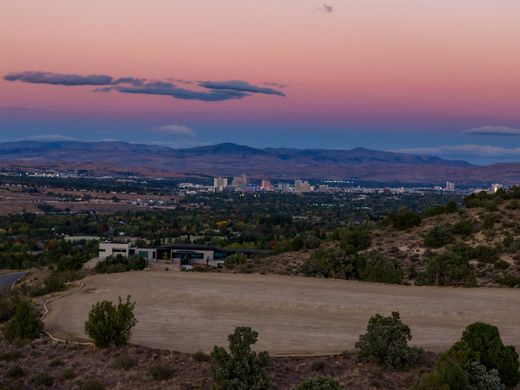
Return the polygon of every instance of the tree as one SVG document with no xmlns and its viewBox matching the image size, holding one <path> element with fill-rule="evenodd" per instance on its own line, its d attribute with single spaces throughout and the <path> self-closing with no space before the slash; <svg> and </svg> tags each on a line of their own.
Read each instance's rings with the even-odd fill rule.
<svg viewBox="0 0 520 390">
<path fill-rule="evenodd" d="M 330 378 L 322 377 L 316 377 L 318 378 L 313 378 L 305 380 L 299 384 L 293 387 L 292 390 L 340 390 L 345 389 L 338 382 Z"/>
<path fill-rule="evenodd" d="M 419 383 L 415 386 L 413 390 L 427 390 L 435 388 L 430 385 L 433 383 L 437 384 L 437 388 L 445 388 L 451 390 L 501 390 L 515 387 L 520 381 L 519 368 L 519 359 L 515 348 L 511 346 L 504 346 L 497 328 L 492 325 L 476 322 L 465 329 L 461 338 L 444 354 L 440 358 L 432 372 L 423 377 Z"/>
<path fill-rule="evenodd" d="M 258 333 L 247 327 L 237 327 L 232 335 L 228 335 L 229 345 L 229 353 L 222 347 L 215 346 L 211 354 L 211 368 L 213 379 L 213 390 L 261 390 L 270 389 L 270 381 L 263 369 L 270 364 L 270 358 L 268 352 L 262 352 L 257 355 L 251 348 L 257 341 Z"/>
<path fill-rule="evenodd" d="M 400 316 L 398 312 L 392 312 L 391 316 L 387 317 L 377 314 L 369 319 L 366 334 L 360 336 L 356 346 L 360 351 L 361 356 L 381 364 L 390 369 L 408 369 L 415 364 L 422 354 L 422 350 L 408 346 L 408 341 L 412 339 L 410 328 L 400 320 Z"/>
<path fill-rule="evenodd" d="M 117 305 L 109 301 L 101 301 L 92 306 L 85 324 L 85 332 L 94 342 L 98 348 L 106 348 L 110 346 L 120 347 L 127 344 L 137 320 L 135 318 L 134 313 L 135 303 L 130 301 L 130 295 L 124 304 L 120 296 Z"/>
<path fill-rule="evenodd" d="M 399 264 L 386 258 L 384 255 L 376 251 L 372 251 L 365 256 L 362 256 L 358 264 L 359 270 L 359 278 L 364 281 L 380 283 L 401 283 L 402 279 L 402 273 Z"/>
<path fill-rule="evenodd" d="M 43 330 L 43 325 L 35 310 L 29 301 L 25 300 L 19 300 L 17 303 L 14 315 L 4 328 L 4 333 L 7 339 L 11 341 L 16 339 L 31 340 L 39 337 Z"/>
<path fill-rule="evenodd" d="M 425 247 L 438 248 L 442 247 L 448 243 L 452 240 L 452 235 L 448 230 L 441 226 L 436 226 L 429 231 L 426 235 L 424 239 L 424 243 Z"/>
<path fill-rule="evenodd" d="M 419 281 L 421 284 L 446 286 L 449 285 L 457 285 L 474 286 L 476 282 L 474 273 L 467 259 L 456 252 L 448 251 L 448 252 L 437 254 L 428 260 L 425 272 L 420 275 Z"/>
</svg>

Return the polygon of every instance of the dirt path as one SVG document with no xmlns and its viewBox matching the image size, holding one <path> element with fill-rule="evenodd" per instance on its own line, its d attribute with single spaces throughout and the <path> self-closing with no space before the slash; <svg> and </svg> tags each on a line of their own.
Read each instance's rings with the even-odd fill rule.
<svg viewBox="0 0 520 390">
<path fill-rule="evenodd" d="M 265 349 L 276 355 L 291 354 L 323 354 L 338 353 L 348 349 L 352 350 L 359 334 L 364 332 L 369 317 L 378 312 L 387 314 L 394 310 L 399 311 L 404 322 L 412 328 L 414 344 L 436 351 L 443 351 L 457 339 L 466 325 L 478 320 L 498 325 L 505 342 L 520 347 L 520 289 L 464 289 L 381 285 L 345 281 L 266 275 L 215 274 L 144 271 L 94 276 L 85 279 L 85 287 L 50 304 L 50 312 L 45 320 L 46 329 L 59 338 L 84 341 L 83 323 L 92 304 L 103 299 L 115 300 L 130 294 L 136 302 L 136 314 L 138 321 L 132 342 L 146 346 L 192 353 L 198 350 L 209 351 L 213 345 L 226 345 L 228 334 L 237 326 L 249 325 L 260 333 L 258 349 Z"/>
</svg>

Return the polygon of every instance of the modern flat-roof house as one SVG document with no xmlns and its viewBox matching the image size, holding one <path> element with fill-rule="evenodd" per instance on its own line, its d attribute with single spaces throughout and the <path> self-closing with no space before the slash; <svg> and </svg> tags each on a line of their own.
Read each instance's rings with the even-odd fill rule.
<svg viewBox="0 0 520 390">
<path fill-rule="evenodd" d="M 130 243 L 116 243 L 104 242 L 99 244 L 99 258 L 104 259 L 118 256 L 127 257 L 136 255 L 145 258 L 148 262 L 163 261 L 178 265 L 181 267 L 187 267 L 195 265 L 205 265 L 213 267 L 222 267 L 224 263 L 224 259 L 233 254 L 242 253 L 249 257 L 256 254 L 267 254 L 271 251 L 253 250 L 242 250 L 222 249 L 217 247 L 205 245 L 183 244 L 175 244 L 164 246 L 140 248 L 134 246 Z"/>
</svg>

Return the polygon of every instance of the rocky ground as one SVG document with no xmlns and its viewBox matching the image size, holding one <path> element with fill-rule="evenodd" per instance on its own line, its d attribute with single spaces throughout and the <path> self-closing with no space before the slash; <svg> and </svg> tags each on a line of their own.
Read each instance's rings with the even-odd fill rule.
<svg viewBox="0 0 520 390">
<path fill-rule="evenodd" d="M 198 356 L 131 346 L 119 349 L 100 350 L 95 347 L 56 342 L 44 337 L 25 345 L 11 345 L 0 335 L 0 389 L 8 390 L 42 389 L 46 388 L 87 390 L 98 389 L 183 389 L 211 389 L 211 379 L 210 364 L 206 355 Z M 268 371 L 273 383 L 273 389 L 289 389 L 304 379 L 316 376 L 328 376 L 336 378 L 348 389 L 406 389 L 417 380 L 420 375 L 428 370 L 436 356 L 429 353 L 420 367 L 408 372 L 394 372 L 386 371 L 375 365 L 358 361 L 358 356 L 346 353 L 338 356 L 312 357 L 287 357 L 273 358 L 271 366 Z M 171 373 L 171 378 L 162 380 L 153 377 L 153 370 L 159 367 L 164 368 Z"/>
</svg>

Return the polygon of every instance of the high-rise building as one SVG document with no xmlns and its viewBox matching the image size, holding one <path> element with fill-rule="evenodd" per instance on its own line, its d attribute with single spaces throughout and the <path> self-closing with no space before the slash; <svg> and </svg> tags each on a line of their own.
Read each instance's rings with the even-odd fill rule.
<svg viewBox="0 0 520 390">
<path fill-rule="evenodd" d="M 298 193 L 306 193 L 311 191 L 311 187 L 308 181 L 296 180 L 295 181 L 295 192 Z"/>
<path fill-rule="evenodd" d="M 227 188 L 228 184 L 228 179 L 226 178 L 221 177 L 217 177 L 215 178 L 214 179 L 214 184 L 213 186 L 216 191 L 222 191 Z"/>
<path fill-rule="evenodd" d="M 445 190 L 451 192 L 455 191 L 455 183 L 450 181 L 447 181 L 446 183 Z"/>
<path fill-rule="evenodd" d="M 233 178 L 232 183 L 232 187 L 234 187 L 236 189 L 238 189 L 246 187 L 248 184 L 248 179 L 246 175 L 244 174 L 240 175 Z"/>
<path fill-rule="evenodd" d="M 272 183 L 268 180 L 262 180 L 261 183 L 260 190 L 265 191 L 273 191 L 273 187 Z"/>
</svg>

